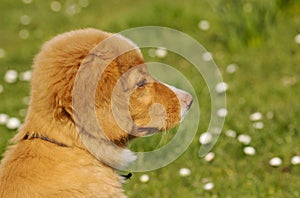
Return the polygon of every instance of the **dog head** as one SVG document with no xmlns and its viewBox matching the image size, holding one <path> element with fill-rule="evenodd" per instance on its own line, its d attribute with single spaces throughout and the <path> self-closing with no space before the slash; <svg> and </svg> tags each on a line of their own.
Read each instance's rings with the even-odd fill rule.
<svg viewBox="0 0 300 198">
<path fill-rule="evenodd" d="M 118 167 L 135 158 L 125 147 L 129 139 L 154 133 L 172 128 L 180 122 L 189 109 L 192 102 L 192 96 L 186 92 L 160 82 L 153 78 L 148 72 L 141 53 L 135 44 L 124 37 L 92 29 L 88 29 L 70 32 L 60 35 L 45 44 L 35 61 L 32 83 L 31 101 L 29 112 L 22 133 L 41 133 L 46 136 L 68 145 L 74 144 L 85 148 L 97 158 L 103 162 L 113 166 Z"/>
</svg>

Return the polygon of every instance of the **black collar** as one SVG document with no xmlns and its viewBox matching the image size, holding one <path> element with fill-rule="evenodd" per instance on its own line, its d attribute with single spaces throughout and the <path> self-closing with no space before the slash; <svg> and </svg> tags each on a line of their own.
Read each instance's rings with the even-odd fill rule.
<svg viewBox="0 0 300 198">
<path fill-rule="evenodd" d="M 56 140 L 48 138 L 48 137 L 42 135 L 36 134 L 31 135 L 27 134 L 26 135 L 24 138 L 26 141 L 26 139 L 28 140 L 36 138 L 39 139 L 49 142 L 61 147 L 69 147 L 69 146 L 63 143 L 57 142 Z"/>
<path fill-rule="evenodd" d="M 132 177 L 132 173 L 128 173 L 127 175 L 120 175 L 126 180 L 127 180 L 131 178 Z"/>
</svg>

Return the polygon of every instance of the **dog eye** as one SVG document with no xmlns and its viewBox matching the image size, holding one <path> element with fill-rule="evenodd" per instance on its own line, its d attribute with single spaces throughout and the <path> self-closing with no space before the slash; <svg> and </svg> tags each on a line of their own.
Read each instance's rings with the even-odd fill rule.
<svg viewBox="0 0 300 198">
<path fill-rule="evenodd" d="M 139 87 L 143 87 L 146 83 L 146 79 L 144 79 L 136 84 L 138 88 Z"/>
</svg>

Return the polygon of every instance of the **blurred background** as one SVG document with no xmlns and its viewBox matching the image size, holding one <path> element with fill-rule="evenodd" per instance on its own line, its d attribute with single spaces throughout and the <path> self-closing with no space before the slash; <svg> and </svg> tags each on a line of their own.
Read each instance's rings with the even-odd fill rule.
<svg viewBox="0 0 300 198">
<path fill-rule="evenodd" d="M 81 28 L 92 27 L 111 32 L 118 32 L 129 28 L 152 25 L 170 27 L 190 35 L 207 49 L 222 73 L 225 84 L 216 90 L 227 94 L 227 109 L 223 109 L 219 116 L 227 117 L 224 126 L 217 143 L 208 155 L 203 158 L 198 156 L 199 147 L 208 139 L 204 138 L 210 117 L 210 103 L 209 92 L 203 80 L 199 77 L 195 77 L 189 62 L 161 49 L 143 49 L 146 61 L 157 61 L 173 65 L 188 78 L 196 91 L 201 113 L 198 131 L 192 143 L 183 155 L 170 165 L 155 171 L 143 173 L 134 173 L 132 178 L 124 185 L 128 197 L 291 197 L 300 197 L 300 126 L 299 122 L 300 112 L 300 64 L 300 1 L 296 0 L 192 0 L 184 1 L 176 0 L 170 1 L 156 0 L 152 1 L 114 0 L 107 1 L 97 0 L 59 0 L 55 1 L 21 0 L 1 0 L 0 9 L 0 153 L 4 152 L 9 140 L 15 133 L 24 120 L 28 104 L 32 61 L 43 43 L 60 33 Z M 172 131 L 157 136 L 134 142 L 132 147 L 136 149 L 141 148 L 150 150 L 160 142 L 166 143 L 173 136 Z"/>
</svg>

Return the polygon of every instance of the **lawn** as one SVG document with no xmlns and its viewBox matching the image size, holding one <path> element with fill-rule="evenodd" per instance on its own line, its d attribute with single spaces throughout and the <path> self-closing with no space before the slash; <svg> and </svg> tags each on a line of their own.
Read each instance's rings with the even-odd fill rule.
<svg viewBox="0 0 300 198">
<path fill-rule="evenodd" d="M 163 57 L 155 57 L 150 54 L 151 49 L 143 49 L 146 61 L 157 62 L 171 65 L 188 79 L 194 90 L 201 112 L 197 133 L 188 148 L 177 160 L 162 168 L 148 172 L 133 173 L 133 177 L 124 184 L 128 197 L 185 197 L 189 198 L 200 197 L 300 197 L 300 165 L 295 156 L 300 156 L 300 126 L 299 122 L 300 110 L 300 0 L 194 0 L 184 1 L 176 0 L 167 2 L 162 0 L 147 1 L 119 0 L 101 1 L 83 0 L 49 1 L 27 0 L 1 0 L 0 7 L 0 103 L 0 153 L 4 152 L 10 138 L 15 134 L 16 130 L 8 128 L 3 115 L 17 118 L 23 122 L 26 114 L 30 83 L 22 78 L 25 72 L 31 70 L 32 61 L 43 43 L 59 33 L 81 28 L 92 27 L 112 32 L 118 32 L 131 28 L 143 26 L 162 26 L 172 28 L 188 34 L 204 46 L 211 54 L 222 75 L 223 80 L 228 86 L 226 93 L 226 119 L 217 142 L 211 150 L 215 156 L 210 162 L 197 155 L 200 148 L 199 137 L 208 130 L 211 113 L 210 91 L 201 76 L 197 75 L 194 66 L 182 57 L 170 52 Z M 135 140 L 130 147 L 136 151 L 148 151 L 166 144 L 175 136 L 176 131 L 172 130 L 155 136 Z M 8 70 L 16 70 L 20 78 L 10 84 L 5 77 Z M 182 83 L 176 80 L 175 71 L 173 76 L 164 74 L 159 77 L 180 87 Z M 187 175 L 180 174 L 181 168 L 188 168 Z M 194 118 L 190 116 L 184 122 L 188 123 Z M 197 108 L 196 102 L 191 108 Z M 276 164 L 270 165 L 270 159 Z M 281 159 L 276 161 L 275 157 Z"/>
</svg>

